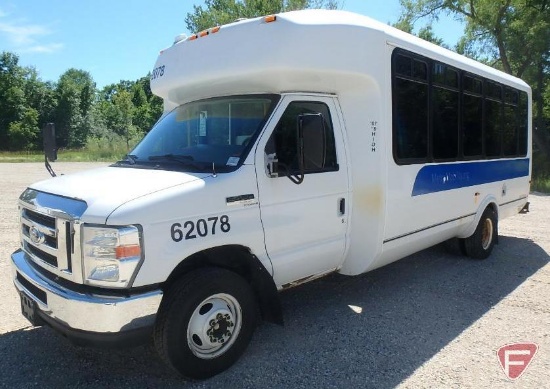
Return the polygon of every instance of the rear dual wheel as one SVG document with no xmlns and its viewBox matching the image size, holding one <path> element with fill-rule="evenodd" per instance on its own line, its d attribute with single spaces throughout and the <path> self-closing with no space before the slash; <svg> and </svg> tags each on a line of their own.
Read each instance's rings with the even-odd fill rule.
<svg viewBox="0 0 550 389">
<path fill-rule="evenodd" d="M 484 212 L 473 235 L 460 241 L 461 249 L 468 256 L 474 259 L 482 260 L 488 258 L 490 255 L 496 242 L 498 234 L 498 229 L 497 225 L 498 221 L 497 215 L 492 207 L 487 207 Z"/>
<path fill-rule="evenodd" d="M 241 355 L 247 347 L 257 323 L 257 308 L 254 295 L 248 283 L 240 276 L 230 271 L 216 268 L 206 268 L 193 271 L 183 276 L 166 292 L 158 314 L 154 332 L 154 342 L 159 355 L 180 374 L 192 378 L 208 378 L 229 368 Z"/>
</svg>

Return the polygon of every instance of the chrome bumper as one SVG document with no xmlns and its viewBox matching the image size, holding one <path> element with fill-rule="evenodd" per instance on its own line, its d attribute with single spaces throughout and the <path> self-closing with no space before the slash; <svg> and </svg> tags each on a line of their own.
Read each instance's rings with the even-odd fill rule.
<svg viewBox="0 0 550 389">
<path fill-rule="evenodd" d="M 37 314 L 43 318 L 56 329 L 63 328 L 73 332 L 102 333 L 118 333 L 138 330 L 148 327 L 152 327 L 162 298 L 162 290 L 156 290 L 130 296 L 110 296 L 75 292 L 59 285 L 50 280 L 45 278 L 30 266 L 23 251 L 19 250 L 12 254 L 12 273 L 15 286 L 19 292 L 23 292 L 35 302 Z"/>
</svg>

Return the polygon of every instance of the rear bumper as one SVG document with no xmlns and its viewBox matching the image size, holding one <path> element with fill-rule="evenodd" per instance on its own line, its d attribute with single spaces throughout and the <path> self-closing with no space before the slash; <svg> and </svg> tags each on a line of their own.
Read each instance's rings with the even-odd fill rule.
<svg viewBox="0 0 550 389">
<path fill-rule="evenodd" d="M 12 273 L 15 286 L 19 293 L 23 293 L 34 302 L 35 324 L 44 322 L 76 343 L 112 346 L 119 345 L 131 345 L 140 343 L 150 335 L 162 297 L 162 290 L 157 290 L 126 296 L 114 296 L 75 292 L 45 278 L 30 265 L 23 251 L 19 250 L 12 254 Z"/>
</svg>

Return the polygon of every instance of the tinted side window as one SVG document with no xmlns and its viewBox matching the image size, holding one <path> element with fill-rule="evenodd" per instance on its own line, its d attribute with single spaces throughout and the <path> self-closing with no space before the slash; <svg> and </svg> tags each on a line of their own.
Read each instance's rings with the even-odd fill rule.
<svg viewBox="0 0 550 389">
<path fill-rule="evenodd" d="M 394 136 L 394 150 L 395 156 L 398 160 L 417 159 L 426 160 L 428 153 L 428 86 L 427 84 L 395 77 L 393 88 L 394 98 L 393 132 Z"/>
<path fill-rule="evenodd" d="M 501 132 L 501 103 L 493 100 L 485 100 L 485 152 L 487 157 L 499 157 L 501 153 L 501 140 L 500 136 Z"/>
<path fill-rule="evenodd" d="M 463 77 L 464 91 L 470 93 L 474 94 L 481 95 L 482 91 L 482 81 L 479 79 L 466 75 Z"/>
<path fill-rule="evenodd" d="M 397 48 L 392 55 L 392 84 L 393 156 L 397 164 L 418 164 L 436 161 L 442 162 L 477 159 L 510 158 L 528 155 L 528 94 L 515 88 L 487 78 L 455 68 L 452 65 Z"/>
<path fill-rule="evenodd" d="M 449 90 L 444 88 L 434 87 L 433 90 L 433 157 L 436 159 L 456 159 L 458 155 L 459 111 L 459 95 L 458 91 Z"/>
<path fill-rule="evenodd" d="M 504 118 L 503 116 L 502 136 L 503 150 L 504 156 L 514 156 L 518 154 L 518 124 L 516 112 L 517 112 L 517 107 L 505 104 L 503 111 Z"/>
<path fill-rule="evenodd" d="M 482 139 L 483 113 L 483 99 L 479 96 L 473 96 L 465 94 L 463 101 L 463 137 L 462 141 L 463 143 L 463 153 L 465 157 L 481 156 L 483 151 L 482 147 L 483 137 Z"/>
<path fill-rule="evenodd" d="M 527 93 L 521 92 L 519 96 L 519 105 L 518 110 L 519 116 L 518 120 L 519 142 L 519 149 L 518 151 L 520 156 L 526 156 L 528 149 L 528 98 Z"/>
</svg>

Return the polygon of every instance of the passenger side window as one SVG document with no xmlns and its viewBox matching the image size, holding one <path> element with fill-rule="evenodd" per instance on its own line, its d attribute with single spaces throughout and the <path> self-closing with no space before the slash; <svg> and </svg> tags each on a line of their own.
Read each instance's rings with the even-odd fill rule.
<svg viewBox="0 0 550 389">
<path fill-rule="evenodd" d="M 429 99 L 428 68 L 426 62 L 400 55 L 395 55 L 393 64 L 395 71 L 393 83 L 394 105 L 394 120 L 393 125 L 394 147 L 394 157 L 400 161 L 425 161 L 428 156 L 428 125 Z"/>
<path fill-rule="evenodd" d="M 302 141 L 303 147 L 303 161 L 304 173 L 315 173 L 338 170 L 334 134 L 329 108 L 326 104 L 318 102 L 295 101 L 289 104 L 267 143 L 265 150 L 266 155 L 276 155 L 279 167 L 291 174 L 300 170 L 299 148 Z M 302 137 L 300 140 L 299 131 L 300 125 L 302 129 Z"/>
</svg>

